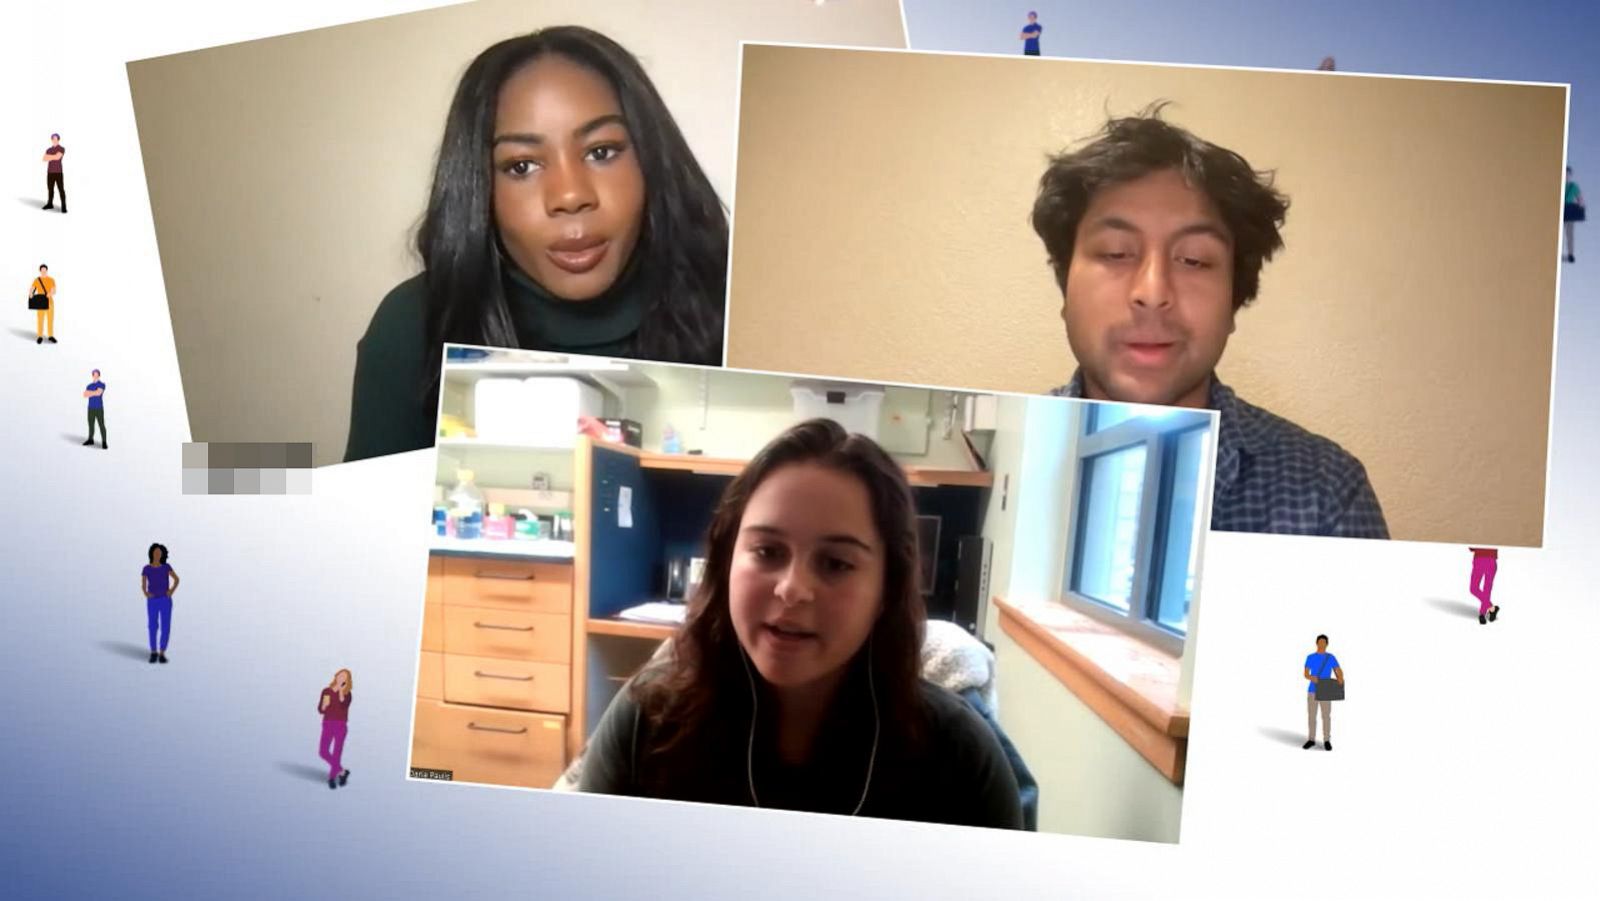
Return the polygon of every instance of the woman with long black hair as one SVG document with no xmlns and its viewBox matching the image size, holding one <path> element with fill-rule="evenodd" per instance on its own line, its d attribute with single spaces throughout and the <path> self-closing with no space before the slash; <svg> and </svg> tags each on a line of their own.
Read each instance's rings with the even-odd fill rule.
<svg viewBox="0 0 1600 901">
<path fill-rule="evenodd" d="M 346 461 L 432 446 L 444 342 L 449 342 L 721 366 L 728 240 L 726 211 L 641 64 L 625 49 L 597 31 L 562 25 L 501 42 L 480 53 L 463 74 L 448 114 L 428 206 L 415 243 L 425 271 L 391 290 L 374 315 L 358 349 Z"/>
<path fill-rule="evenodd" d="M 168 663 L 165 651 L 168 644 L 173 606 L 173 597 L 180 583 L 180 579 L 169 563 L 167 546 L 153 542 L 147 552 L 148 563 L 143 569 L 141 575 L 141 589 L 147 600 L 147 619 L 150 653 L 148 663 Z"/>
<path fill-rule="evenodd" d="M 616 697 L 589 740 L 579 787 L 581 791 L 941 823 L 1022 829 L 1018 784 L 994 732 L 961 697 L 920 678 L 925 615 L 920 588 L 914 502 L 903 471 L 877 444 L 828 420 L 812 420 L 793 427 L 770 442 L 726 488 L 708 529 L 706 574 L 662 663 L 647 666 Z"/>
</svg>

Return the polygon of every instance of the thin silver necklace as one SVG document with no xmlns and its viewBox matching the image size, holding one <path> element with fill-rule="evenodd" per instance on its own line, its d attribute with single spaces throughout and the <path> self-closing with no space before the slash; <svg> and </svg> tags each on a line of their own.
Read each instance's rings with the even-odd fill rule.
<svg viewBox="0 0 1600 901">
<path fill-rule="evenodd" d="M 860 798 L 849 816 L 857 816 L 863 806 L 868 793 L 875 766 L 876 752 L 878 748 L 880 729 L 879 712 L 875 692 L 875 681 L 873 675 L 872 646 L 869 638 L 869 655 L 868 666 L 869 688 L 874 717 L 874 733 L 865 780 Z M 747 655 L 741 645 L 740 650 L 750 688 L 752 701 L 752 713 L 747 752 L 747 774 L 748 786 L 753 805 L 757 808 L 761 807 L 755 788 L 753 776 L 753 749 L 758 710 L 758 699 L 752 671 Z"/>
</svg>

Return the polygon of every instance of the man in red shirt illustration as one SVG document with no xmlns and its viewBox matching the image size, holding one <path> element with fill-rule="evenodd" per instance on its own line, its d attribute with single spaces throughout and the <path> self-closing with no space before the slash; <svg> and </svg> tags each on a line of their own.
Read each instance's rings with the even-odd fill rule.
<svg viewBox="0 0 1600 901">
<path fill-rule="evenodd" d="M 54 208 L 55 193 L 59 189 L 61 197 L 61 211 L 64 215 L 67 211 L 67 201 L 64 184 L 64 177 L 62 161 L 66 149 L 60 144 L 60 134 L 51 134 L 51 145 L 42 157 L 47 164 L 47 203 L 42 209 L 49 210 Z"/>
</svg>

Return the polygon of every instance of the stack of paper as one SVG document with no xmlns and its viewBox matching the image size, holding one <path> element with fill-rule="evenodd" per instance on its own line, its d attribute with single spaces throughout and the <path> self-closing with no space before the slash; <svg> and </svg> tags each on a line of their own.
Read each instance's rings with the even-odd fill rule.
<svg viewBox="0 0 1600 901">
<path fill-rule="evenodd" d="M 638 622 L 678 625 L 684 622 L 687 607 L 683 604 L 662 602 L 649 602 L 622 611 L 616 615 L 620 619 Z"/>
</svg>

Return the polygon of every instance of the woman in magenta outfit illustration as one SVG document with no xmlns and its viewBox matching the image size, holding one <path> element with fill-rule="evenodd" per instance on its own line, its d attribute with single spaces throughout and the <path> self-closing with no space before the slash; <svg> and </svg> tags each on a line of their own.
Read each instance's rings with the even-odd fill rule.
<svg viewBox="0 0 1600 901">
<path fill-rule="evenodd" d="M 322 691 L 317 710 L 324 716 L 318 755 L 330 765 L 328 785 L 331 790 L 347 783 L 351 771 L 342 767 L 342 751 L 347 733 L 348 711 L 352 696 L 352 677 L 349 669 L 341 669 L 335 675 L 331 683 Z"/>
<path fill-rule="evenodd" d="M 155 542 L 148 550 L 148 564 L 142 569 L 141 588 L 147 600 L 147 613 L 150 653 L 148 663 L 168 663 L 165 652 L 169 638 L 174 595 L 180 580 L 168 563 L 168 551 L 164 545 Z"/>
<path fill-rule="evenodd" d="M 1474 557 L 1469 590 L 1480 602 L 1479 623 L 1483 624 L 1496 619 L 1500 609 L 1498 605 L 1491 605 L 1491 594 L 1497 567 L 1497 549 L 1471 547 Z"/>
</svg>

